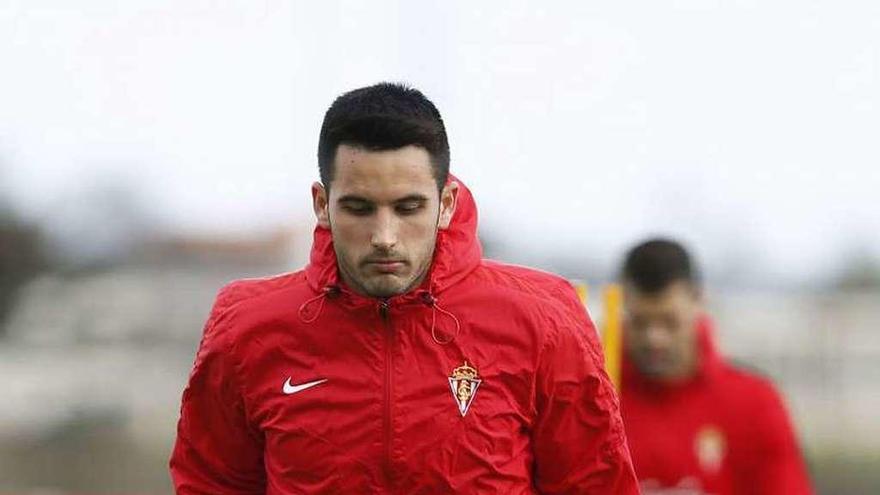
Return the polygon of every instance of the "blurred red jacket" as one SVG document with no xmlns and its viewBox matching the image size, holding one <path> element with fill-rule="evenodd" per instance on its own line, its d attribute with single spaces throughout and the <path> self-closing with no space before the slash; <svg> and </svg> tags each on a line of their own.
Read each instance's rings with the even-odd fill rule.
<svg viewBox="0 0 880 495">
<path fill-rule="evenodd" d="M 354 294 L 340 284 L 329 230 L 316 228 L 310 264 L 302 271 L 267 279 L 234 282 L 221 291 L 210 315 L 182 403 L 177 439 L 169 465 L 178 494 L 387 493 L 638 494 L 614 389 L 604 371 L 601 350 L 591 322 L 569 284 L 560 278 L 532 270 L 484 261 L 476 235 L 477 211 L 469 192 L 462 186 L 451 227 L 440 232 L 430 276 L 418 290 L 383 301 Z"/>
<path fill-rule="evenodd" d="M 813 493 L 809 479 L 785 408 L 773 385 L 768 380 L 734 367 L 720 357 L 713 343 L 711 319 L 704 317 L 698 323 L 700 365 L 697 375 L 689 381 L 673 385 L 657 383 L 641 375 L 630 360 L 624 355 L 621 394 L 622 411 L 634 464 L 644 494 L 695 494 L 799 495 Z"/>
</svg>

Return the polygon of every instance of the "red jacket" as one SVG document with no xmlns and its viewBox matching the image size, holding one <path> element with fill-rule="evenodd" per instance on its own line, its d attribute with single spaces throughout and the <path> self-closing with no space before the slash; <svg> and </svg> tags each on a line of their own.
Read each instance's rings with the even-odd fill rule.
<svg viewBox="0 0 880 495">
<path fill-rule="evenodd" d="M 622 411 L 632 455 L 643 493 L 785 495 L 811 494 L 812 490 L 787 414 L 779 396 L 769 381 L 731 366 L 720 358 L 713 344 L 711 321 L 703 317 L 698 326 L 700 365 L 697 375 L 687 382 L 674 385 L 663 385 L 643 377 L 628 359 L 624 358 L 621 394 Z"/>
<path fill-rule="evenodd" d="M 476 235 L 477 213 L 469 192 L 462 186 L 452 225 L 439 233 L 433 266 L 422 287 L 384 302 L 352 293 L 339 282 L 330 231 L 316 228 L 310 264 L 302 271 L 266 279 L 234 282 L 220 292 L 209 319 L 183 399 L 177 439 L 170 463 L 175 489 L 182 494 L 394 493 L 406 494 L 451 493 L 510 494 L 557 493 L 629 494 L 638 492 L 619 413 L 618 401 L 605 371 L 594 328 L 570 286 L 560 277 L 483 260 Z"/>
</svg>

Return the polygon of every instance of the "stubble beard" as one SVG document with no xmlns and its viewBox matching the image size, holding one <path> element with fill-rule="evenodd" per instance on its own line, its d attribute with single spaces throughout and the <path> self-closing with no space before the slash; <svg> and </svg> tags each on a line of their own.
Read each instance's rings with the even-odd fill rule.
<svg viewBox="0 0 880 495">
<path fill-rule="evenodd" d="M 409 292 L 422 283 L 430 270 L 436 250 L 438 229 L 435 229 L 430 248 L 412 276 L 402 284 L 386 283 L 382 276 L 367 277 L 359 275 L 358 267 L 362 266 L 360 262 L 351 262 L 347 256 L 339 251 L 334 243 L 334 247 L 340 277 L 357 292 L 374 298 L 385 299 Z M 392 281 L 398 278 L 389 275 Z"/>
</svg>

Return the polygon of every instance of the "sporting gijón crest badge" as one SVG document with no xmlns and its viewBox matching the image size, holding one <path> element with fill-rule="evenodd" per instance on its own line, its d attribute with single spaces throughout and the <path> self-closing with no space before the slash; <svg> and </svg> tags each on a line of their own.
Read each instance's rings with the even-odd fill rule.
<svg viewBox="0 0 880 495">
<path fill-rule="evenodd" d="M 453 370 L 452 375 L 448 378 L 451 391 L 462 417 L 466 415 L 475 397 L 477 391 L 482 381 L 479 377 L 476 369 L 468 365 L 466 360 L 463 365 L 458 367 Z"/>
</svg>

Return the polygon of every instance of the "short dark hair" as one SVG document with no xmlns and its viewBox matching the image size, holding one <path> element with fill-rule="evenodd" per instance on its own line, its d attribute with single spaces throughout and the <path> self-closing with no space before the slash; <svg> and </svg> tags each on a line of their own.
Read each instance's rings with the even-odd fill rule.
<svg viewBox="0 0 880 495">
<path fill-rule="evenodd" d="M 444 186 L 448 176 L 450 157 L 448 140 L 442 117 L 433 103 L 418 90 L 403 84 L 382 82 L 374 85 L 353 90 L 337 97 L 325 114 L 318 143 L 318 161 L 321 181 L 328 189 L 334 176 L 333 162 L 339 145 L 344 144 L 374 151 L 395 150 L 411 144 L 425 149 L 431 157 L 434 176 L 440 190 Z"/>
<path fill-rule="evenodd" d="M 628 251 L 623 265 L 622 274 L 624 281 L 630 283 L 638 290 L 647 293 L 656 293 L 660 292 L 676 281 L 687 281 L 696 287 L 700 286 L 700 277 L 697 269 L 688 252 L 682 244 L 673 240 L 662 238 L 654 238 L 639 244 Z"/>
</svg>

